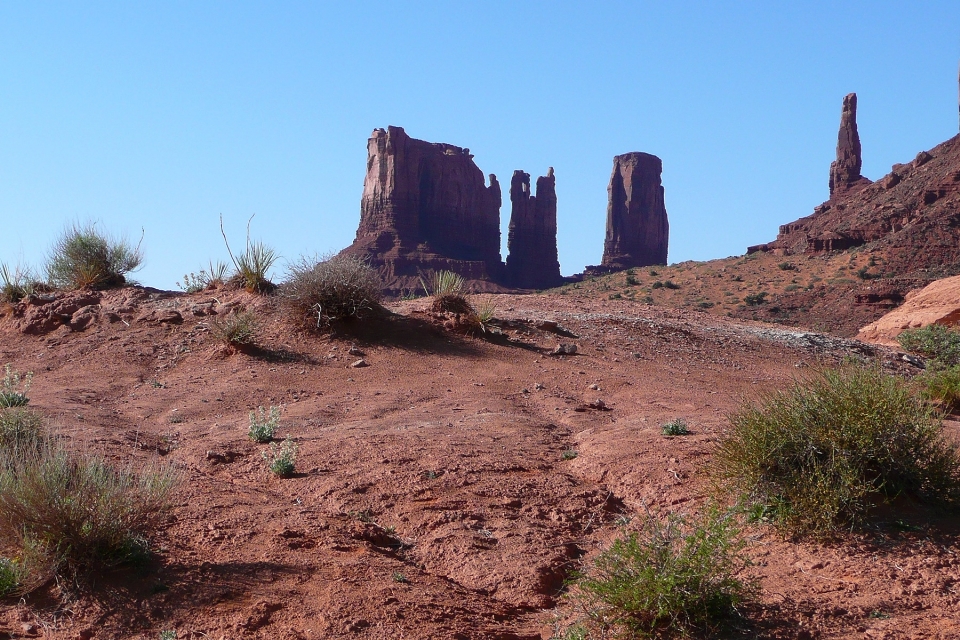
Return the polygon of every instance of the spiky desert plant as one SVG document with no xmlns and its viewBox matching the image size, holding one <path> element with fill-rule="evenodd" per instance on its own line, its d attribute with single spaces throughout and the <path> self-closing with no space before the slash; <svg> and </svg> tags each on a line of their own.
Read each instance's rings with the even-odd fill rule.
<svg viewBox="0 0 960 640">
<path fill-rule="evenodd" d="M 252 293 L 267 293 L 276 288 L 267 275 L 279 256 L 274 250 L 261 241 L 252 241 L 250 235 L 250 226 L 254 216 L 248 218 L 246 242 L 244 251 L 238 255 L 234 255 L 231 249 L 224 229 L 222 215 L 221 218 L 221 230 L 228 253 L 236 269 L 235 279 L 241 287 Z"/>
<path fill-rule="evenodd" d="M 99 231 L 94 223 L 75 223 L 66 227 L 49 252 L 46 268 L 50 283 L 57 288 L 68 289 L 92 288 L 100 289 L 124 285 L 126 281 L 125 275 L 136 270 L 142 265 L 143 259 L 140 242 L 135 248 L 123 239 L 114 239 Z"/>
<path fill-rule="evenodd" d="M 423 275 L 420 276 L 420 281 L 427 295 L 433 297 L 432 310 L 437 313 L 444 312 L 466 314 L 474 312 L 473 308 L 465 298 L 465 281 L 462 276 L 454 272 L 446 270 L 442 270 L 434 273 L 429 279 L 425 279 Z"/>
<path fill-rule="evenodd" d="M 211 335 L 217 340 L 238 348 L 248 347 L 255 342 L 258 329 L 258 323 L 256 315 L 248 310 L 216 317 L 210 324 Z"/>
<path fill-rule="evenodd" d="M 15 303 L 34 293 L 40 284 L 37 278 L 29 268 L 18 265 L 11 269 L 6 263 L 0 263 L 0 301 Z"/>
<path fill-rule="evenodd" d="M 26 406 L 29 402 L 29 398 L 27 394 L 32 383 L 33 372 L 29 372 L 21 375 L 19 372 L 13 369 L 11 364 L 7 363 L 4 368 L 4 375 L 0 383 L 0 408 L 21 407 Z"/>
</svg>

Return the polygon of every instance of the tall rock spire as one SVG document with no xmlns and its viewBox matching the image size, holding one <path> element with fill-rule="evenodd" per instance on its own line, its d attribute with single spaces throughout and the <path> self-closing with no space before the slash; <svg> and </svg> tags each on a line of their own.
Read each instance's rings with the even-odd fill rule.
<svg viewBox="0 0 960 640">
<path fill-rule="evenodd" d="M 847 191 L 853 188 L 867 185 L 872 182 L 860 174 L 862 164 L 861 145 L 859 137 L 856 118 L 857 108 L 857 97 L 856 93 L 850 93 L 843 99 L 837 147 L 837 158 L 831 165 L 830 170 L 829 187 L 830 197 Z"/>
<path fill-rule="evenodd" d="M 660 264 L 666 264 L 669 227 L 664 201 L 664 191 L 661 185 L 662 162 L 656 155 L 638 152 L 615 156 L 613 170 L 608 188 L 608 202 L 606 235 L 601 266 L 607 270 L 620 270 L 628 268 Z"/>
<path fill-rule="evenodd" d="M 557 202 L 554 171 L 551 166 L 546 175 L 537 179 L 535 197 L 531 192 L 529 174 L 519 170 L 515 170 L 511 180 L 510 193 L 512 207 L 508 239 L 508 256 L 506 262 L 506 277 L 509 285 L 526 288 L 546 288 L 559 285 L 562 281 L 558 259 L 557 240 Z"/>
</svg>

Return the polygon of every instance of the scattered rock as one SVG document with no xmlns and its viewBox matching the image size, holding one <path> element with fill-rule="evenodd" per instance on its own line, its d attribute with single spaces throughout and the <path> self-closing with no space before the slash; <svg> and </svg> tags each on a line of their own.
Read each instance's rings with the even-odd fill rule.
<svg viewBox="0 0 960 640">
<path fill-rule="evenodd" d="M 353 368 L 361 368 L 369 366 L 369 364 L 365 361 L 366 360 L 362 358 L 358 360 L 357 360 L 350 365 Z"/>
<path fill-rule="evenodd" d="M 551 355 L 572 355 L 577 353 L 578 349 L 576 344 L 572 343 L 561 343 L 556 346 L 551 353 Z"/>
<path fill-rule="evenodd" d="M 357 356 L 364 356 L 365 354 L 362 350 L 355 346 L 351 346 L 348 352 L 350 354 L 348 355 Z"/>
</svg>

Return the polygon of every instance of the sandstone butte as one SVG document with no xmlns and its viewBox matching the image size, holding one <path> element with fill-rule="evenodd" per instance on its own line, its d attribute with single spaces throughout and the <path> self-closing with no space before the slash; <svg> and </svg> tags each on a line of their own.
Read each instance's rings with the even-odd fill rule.
<svg viewBox="0 0 960 640">
<path fill-rule="evenodd" d="M 856 337 L 862 341 L 897 347 L 896 337 L 906 329 L 919 328 L 933 324 L 937 324 L 950 326 L 960 323 L 960 275 L 935 281 L 924 288 L 907 293 L 904 304 L 874 322 L 862 328 Z"/>
<path fill-rule="evenodd" d="M 367 168 L 361 200 L 360 220 L 355 241 L 341 254 L 363 257 L 382 274 L 387 295 L 395 297 L 418 290 L 421 276 L 445 269 L 462 275 L 474 291 L 496 292 L 507 288 L 540 289 L 562 285 L 557 247 L 557 210 L 556 179 L 552 167 L 536 181 L 536 194 L 531 193 L 529 173 L 517 169 L 510 184 L 511 213 L 506 264 L 500 260 L 500 229 L 501 187 L 495 175 L 490 173 L 488 185 L 468 148 L 410 138 L 401 127 L 374 130 L 368 142 Z M 602 267 L 593 268 L 609 272 L 636 266 L 666 263 L 668 226 L 661 182 L 662 163 L 656 156 L 637 152 L 616 156 L 608 192 L 607 231 Z"/>
</svg>

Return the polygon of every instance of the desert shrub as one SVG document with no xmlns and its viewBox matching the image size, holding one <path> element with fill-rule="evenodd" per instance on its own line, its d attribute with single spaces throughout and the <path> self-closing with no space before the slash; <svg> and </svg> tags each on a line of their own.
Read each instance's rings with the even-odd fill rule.
<svg viewBox="0 0 960 640">
<path fill-rule="evenodd" d="M 625 280 L 625 284 L 628 286 L 635 286 L 640 284 L 640 281 L 632 273 L 628 273 Z"/>
<path fill-rule="evenodd" d="M 464 296 L 465 284 L 463 277 L 456 273 L 444 270 L 433 273 L 431 277 L 426 281 L 422 275 L 419 279 L 427 295 L 433 297 L 432 310 L 438 313 L 445 312 L 465 314 L 470 314 L 474 310 Z"/>
<path fill-rule="evenodd" d="M 259 443 L 266 443 L 272 440 L 279 425 L 281 413 L 281 408 L 276 406 L 270 406 L 268 413 L 261 405 L 257 411 L 251 411 L 249 415 L 249 427 L 248 434 L 251 439 Z"/>
<path fill-rule="evenodd" d="M 778 269 L 785 271 L 791 271 L 797 269 L 796 265 L 790 262 L 782 262 L 778 264 Z"/>
<path fill-rule="evenodd" d="M 27 395 L 32 382 L 32 372 L 28 372 L 23 375 L 13 369 L 11 364 L 7 363 L 4 368 L 4 375 L 0 383 L 0 408 L 20 407 L 25 406 L 29 403 L 29 399 Z"/>
<path fill-rule="evenodd" d="M 377 272 L 362 258 L 339 255 L 318 260 L 303 257 L 288 267 L 288 277 L 281 289 L 283 295 L 300 317 L 309 318 L 319 327 L 328 325 L 333 322 L 359 319 L 379 306 L 382 295 L 382 282 Z"/>
<path fill-rule="evenodd" d="M 136 270 L 142 265 L 143 257 L 139 243 L 135 248 L 123 239 L 113 239 L 97 230 L 94 223 L 69 225 L 55 242 L 48 256 L 46 266 L 49 282 L 56 287 L 66 289 L 94 288 L 99 289 L 121 286 L 126 282 L 125 275 Z"/>
<path fill-rule="evenodd" d="M 0 557 L 0 599 L 17 592 L 26 577 L 24 568 L 22 564 L 13 559 Z"/>
<path fill-rule="evenodd" d="M 939 324 L 932 324 L 922 328 L 904 330 L 897 338 L 899 343 L 903 349 L 939 361 L 945 365 L 950 366 L 960 364 L 960 331 Z"/>
<path fill-rule="evenodd" d="M 658 280 L 658 281 L 653 282 L 651 286 L 652 289 L 657 289 L 662 288 L 665 286 L 663 282 Z"/>
<path fill-rule="evenodd" d="M 666 280 L 668 281 L 663 282 L 663 287 L 669 289 L 675 290 L 680 288 L 680 285 L 677 284 L 670 280 Z"/>
<path fill-rule="evenodd" d="M 248 218 L 246 241 L 244 251 L 238 255 L 234 255 L 227 239 L 221 215 L 221 230 L 228 253 L 237 272 L 231 279 L 235 284 L 252 293 L 267 293 L 273 291 L 276 287 L 268 277 L 270 270 L 279 257 L 274 250 L 261 241 L 252 241 L 250 235 L 250 225 L 254 216 Z"/>
<path fill-rule="evenodd" d="M 262 456 L 267 463 L 270 471 L 277 476 L 282 478 L 292 476 L 295 470 L 295 464 L 298 448 L 296 443 L 288 437 L 281 443 L 271 442 L 269 451 L 263 451 Z"/>
<path fill-rule="evenodd" d="M 7 451 L 16 451 L 33 449 L 40 446 L 43 441 L 43 427 L 42 418 L 35 412 L 23 407 L 0 408 L 0 452 Z"/>
<path fill-rule="evenodd" d="M 769 293 L 765 291 L 763 291 L 753 294 L 748 294 L 744 297 L 744 301 L 747 305 L 752 306 L 756 306 L 764 304 Z"/>
<path fill-rule="evenodd" d="M 43 286 L 30 269 L 19 266 L 10 269 L 5 263 L 0 263 L 0 301 L 15 303 L 32 294 Z"/>
<path fill-rule="evenodd" d="M 254 344 L 258 327 L 257 319 L 254 313 L 247 311 L 219 316 L 210 323 L 210 333 L 217 340 L 236 347 L 242 347 Z"/>
<path fill-rule="evenodd" d="M 932 367 L 914 379 L 918 385 L 922 397 L 950 412 L 960 409 L 960 365 L 955 365 L 951 367 Z"/>
<path fill-rule="evenodd" d="M 95 454 L 69 451 L 61 441 L 52 438 L 37 448 L 0 454 L 0 544 L 6 547 L 39 548 L 58 566 L 74 571 L 102 566 L 111 566 L 143 557 L 146 551 L 144 536 L 157 525 L 159 516 L 166 510 L 177 476 L 171 468 L 137 472 L 130 468 L 115 468 Z"/>
<path fill-rule="evenodd" d="M 956 446 L 945 439 L 938 411 L 914 394 L 908 383 L 876 369 L 850 366 L 836 370 L 824 369 L 784 390 L 766 393 L 755 403 L 746 404 L 730 418 L 731 427 L 719 445 L 715 459 L 717 478 L 748 501 L 758 505 L 789 533 L 799 536 L 828 534 L 841 528 L 861 525 L 876 502 L 904 494 L 920 499 L 952 503 L 960 496 L 960 466 Z"/>
<path fill-rule="evenodd" d="M 203 268 L 197 273 L 192 272 L 185 274 L 182 281 L 177 281 L 177 286 L 186 293 L 195 293 L 221 286 L 227 281 L 227 271 L 228 267 L 226 263 L 221 261 L 214 262 L 210 261 L 207 268 Z"/>
<path fill-rule="evenodd" d="M 664 516 L 647 515 L 639 530 L 627 533 L 599 555 L 590 568 L 577 579 L 573 597 L 588 616 L 579 626 L 582 630 L 597 627 L 601 632 L 612 631 L 619 637 L 664 637 L 692 635 L 716 630 L 736 612 L 738 606 L 754 594 L 754 584 L 739 578 L 740 572 L 749 565 L 737 520 L 730 512 L 711 506 L 698 516 L 689 518 L 675 513 Z"/>
<path fill-rule="evenodd" d="M 686 421 L 682 418 L 677 418 L 662 425 L 662 434 L 668 436 L 679 436 L 688 435 L 690 432 Z"/>
</svg>

